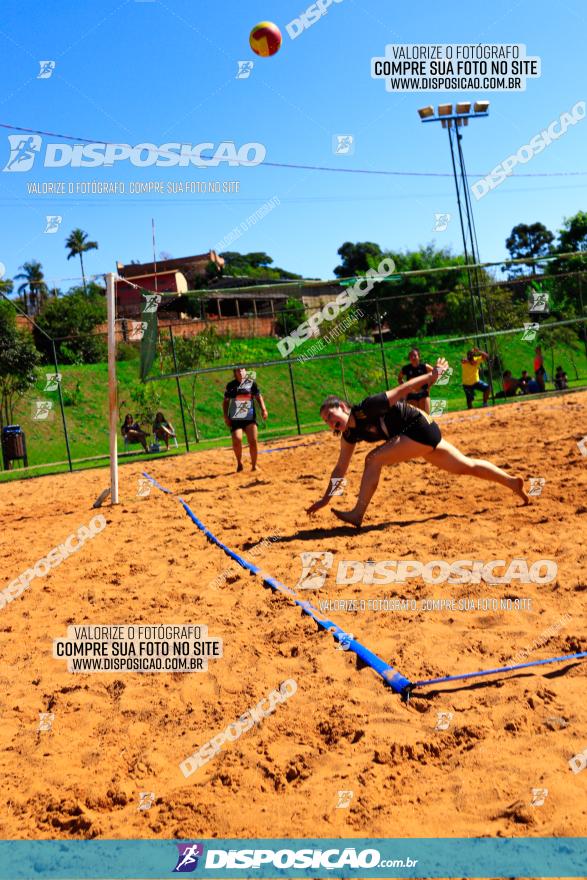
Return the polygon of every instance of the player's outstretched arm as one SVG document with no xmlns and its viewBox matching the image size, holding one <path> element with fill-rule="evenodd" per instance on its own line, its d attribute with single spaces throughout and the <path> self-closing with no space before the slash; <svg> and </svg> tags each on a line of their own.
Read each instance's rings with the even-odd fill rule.
<svg viewBox="0 0 587 880">
<path fill-rule="evenodd" d="M 355 448 L 355 444 L 348 443 L 341 437 L 341 447 L 338 461 L 332 472 L 328 486 L 323 497 L 305 510 L 310 516 L 322 508 L 328 505 L 333 494 L 332 490 L 338 485 L 337 481 L 343 478 L 347 470 Z"/>
<path fill-rule="evenodd" d="M 391 389 L 386 392 L 390 406 L 405 398 L 408 394 L 416 392 L 424 385 L 431 385 L 435 383 L 439 377 L 443 373 L 448 369 L 448 362 L 443 358 L 438 358 L 436 363 L 431 372 L 414 378 L 407 381 L 397 388 Z"/>
</svg>

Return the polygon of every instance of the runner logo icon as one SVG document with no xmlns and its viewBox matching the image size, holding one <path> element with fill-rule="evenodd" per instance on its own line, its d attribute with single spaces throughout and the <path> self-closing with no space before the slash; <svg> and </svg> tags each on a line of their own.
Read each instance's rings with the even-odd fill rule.
<svg viewBox="0 0 587 880">
<path fill-rule="evenodd" d="M 204 849 L 203 844 L 189 843 L 187 844 L 176 844 L 179 852 L 177 863 L 172 872 L 192 872 L 197 868 L 199 859 L 203 854 Z"/>
<path fill-rule="evenodd" d="M 36 156 L 40 149 L 42 141 L 40 136 L 36 135 L 22 136 L 24 135 L 9 135 L 8 138 L 10 149 L 10 156 L 6 165 L 2 170 L 6 172 L 22 172 L 29 171 L 33 166 Z"/>
</svg>

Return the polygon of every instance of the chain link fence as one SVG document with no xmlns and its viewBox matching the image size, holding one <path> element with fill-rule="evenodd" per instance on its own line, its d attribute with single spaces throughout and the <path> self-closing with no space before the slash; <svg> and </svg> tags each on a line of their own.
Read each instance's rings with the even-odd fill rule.
<svg viewBox="0 0 587 880">
<path fill-rule="evenodd" d="M 524 369 L 533 377 L 535 349 L 540 344 L 546 371 L 546 391 L 553 394 L 556 368 L 562 366 L 570 390 L 587 386 L 587 313 L 583 304 L 584 272 L 570 272 L 554 276 L 542 275 L 498 282 L 485 280 L 472 294 L 466 289 L 428 291 L 426 273 L 416 273 L 421 290 L 376 298 L 371 294 L 338 315 L 325 318 L 324 301 L 283 310 L 271 315 L 273 335 L 255 336 L 245 328 L 227 338 L 211 331 L 218 322 L 202 320 L 192 322 L 192 338 L 209 337 L 207 346 L 195 347 L 199 360 L 190 363 L 186 321 L 159 329 L 155 361 L 147 383 L 139 381 L 140 334 L 118 321 L 117 368 L 120 423 L 129 412 L 146 433 L 148 450 L 155 440 L 153 422 L 158 411 L 174 426 L 177 441 L 146 454 L 153 457 L 231 443 L 223 417 L 223 392 L 235 365 L 254 370 L 269 413 L 266 424 L 259 419 L 260 441 L 323 429 L 319 414 L 320 401 L 331 392 L 354 402 L 396 384 L 411 347 L 418 346 L 422 362 L 433 364 L 438 356 L 446 357 L 453 370 L 449 384 L 432 388 L 433 415 L 465 408 L 465 399 L 461 382 L 461 360 L 475 344 L 490 355 L 482 377 L 492 385 L 492 404 L 507 402 L 502 392 L 505 371 L 518 378 Z M 9 437 L 4 446 L 0 481 L 104 465 L 108 458 L 108 382 L 105 334 L 90 334 L 54 340 L 56 358 L 39 367 L 35 384 L 16 398 L 11 412 L 2 414 L 3 428 L 9 421 L 20 426 L 26 445 L 26 458 L 10 459 L 10 454 L 23 452 Z M 315 332 L 282 357 L 278 343 L 316 315 Z M 120 461 L 146 455 L 139 444 L 127 445 L 119 433 Z M 240 317 L 240 324 L 270 316 Z"/>
</svg>

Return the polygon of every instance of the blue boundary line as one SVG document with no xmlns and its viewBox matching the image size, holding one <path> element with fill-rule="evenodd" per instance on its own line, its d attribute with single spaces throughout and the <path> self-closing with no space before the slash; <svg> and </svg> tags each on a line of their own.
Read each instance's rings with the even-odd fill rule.
<svg viewBox="0 0 587 880">
<path fill-rule="evenodd" d="M 263 583 L 268 587 L 289 597 L 301 608 L 303 614 L 310 616 L 320 628 L 331 633 L 336 640 L 349 646 L 344 650 L 350 650 L 377 673 L 394 692 L 404 696 L 413 687 L 410 681 L 361 643 L 356 640 L 332 621 L 324 617 L 318 609 L 308 601 L 302 600 L 298 593 L 271 576 L 264 575 L 259 567 L 248 561 L 219 540 L 196 516 L 185 501 L 180 496 L 178 500 L 191 520 L 206 537 L 209 542 L 214 544 L 243 568 L 262 578 Z M 145 471 L 142 475 L 150 480 L 157 488 L 169 495 L 174 494 L 162 486 Z"/>
<path fill-rule="evenodd" d="M 491 669 L 418 681 L 413 683 L 355 639 L 349 638 L 348 634 L 336 624 L 325 618 L 317 608 L 309 602 L 301 599 L 296 591 L 272 577 L 263 575 L 259 568 L 242 557 L 219 540 L 195 515 L 189 506 L 181 497 L 177 499 L 194 523 L 205 535 L 208 541 L 215 544 L 242 567 L 262 577 L 263 583 L 274 590 L 282 593 L 293 599 L 295 603 L 323 629 L 332 633 L 334 638 L 348 645 L 348 649 L 355 653 L 364 663 L 376 671 L 393 690 L 407 699 L 414 689 L 432 685 L 493 675 L 541 665 L 579 660 L 587 657 L 587 652 L 582 652 Z M 147 473 L 143 472 L 144 476 L 163 492 L 169 495 L 174 495 L 171 491 L 162 486 Z"/>
<path fill-rule="evenodd" d="M 451 681 L 464 680 L 475 677 L 481 677 L 536 666 L 552 663 L 563 662 L 575 659 L 581 659 L 587 657 L 587 652 L 579 652 L 577 653 L 539 660 L 526 663 L 500 667 L 494 669 L 443 677 L 415 682 L 411 686 L 412 689 L 429 685 L 442 683 Z"/>
</svg>

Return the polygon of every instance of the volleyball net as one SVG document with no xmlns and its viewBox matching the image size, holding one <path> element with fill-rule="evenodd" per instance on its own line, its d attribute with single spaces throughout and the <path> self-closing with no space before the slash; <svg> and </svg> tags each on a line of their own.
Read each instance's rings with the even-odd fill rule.
<svg viewBox="0 0 587 880">
<path fill-rule="evenodd" d="M 223 392 L 235 366 L 244 366 L 254 374 L 270 413 L 266 424 L 259 417 L 261 441 L 323 429 L 318 410 L 322 397 L 331 392 L 353 402 L 396 385 L 411 348 L 418 347 L 422 362 L 433 364 L 438 356 L 446 357 L 452 370 L 444 385 L 437 383 L 432 390 L 433 415 L 444 416 L 466 407 L 461 368 L 468 350 L 477 347 L 489 355 L 480 366 L 480 378 L 490 385 L 493 406 L 511 402 L 504 389 L 508 375 L 518 380 L 524 370 L 532 380 L 536 347 L 540 345 L 545 371 L 545 393 L 552 395 L 587 387 L 587 273 L 582 271 L 581 257 L 575 254 L 553 266 L 543 260 L 540 274 L 492 280 L 486 268 L 472 288 L 464 265 L 378 276 L 372 290 L 354 298 L 349 293 L 361 278 L 274 283 L 241 289 L 232 287 L 198 291 L 183 296 L 139 289 L 134 313 L 122 310 L 116 301 L 110 346 L 106 325 L 46 340 L 29 322 L 29 329 L 42 351 L 37 382 L 18 399 L 10 418 L 26 435 L 28 467 L 18 460 L 0 474 L 0 480 L 107 464 L 110 454 L 109 413 L 115 402 L 118 431 L 118 458 L 145 455 L 140 444 L 124 442 L 119 428 L 125 415 L 130 414 L 148 436 L 148 455 L 168 454 L 166 447 L 153 436 L 153 421 L 158 411 L 173 425 L 176 436 L 170 454 L 229 443 L 222 408 Z M 110 349 L 115 366 L 109 379 L 107 361 Z M 117 397 L 109 399 L 109 388 L 115 387 Z M 566 375 L 561 389 L 556 374 Z"/>
</svg>

